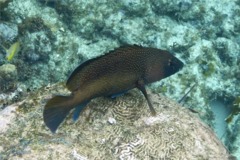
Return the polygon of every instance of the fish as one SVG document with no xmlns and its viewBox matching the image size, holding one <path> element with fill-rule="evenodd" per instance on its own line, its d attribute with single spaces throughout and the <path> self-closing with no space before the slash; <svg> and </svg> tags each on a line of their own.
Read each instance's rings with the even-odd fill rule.
<svg viewBox="0 0 240 160">
<path fill-rule="evenodd" d="M 167 51 L 155 48 L 145 47 L 137 45 L 127 45 L 118 48 L 98 57 L 86 61 L 79 65 L 70 75 L 66 83 L 67 89 L 72 92 L 69 96 L 57 95 L 49 100 L 44 107 L 43 114 L 43 119 L 46 126 L 50 129 L 52 133 L 55 133 L 60 124 L 61 124 L 72 109 L 75 109 L 73 113 L 73 120 L 76 121 L 83 110 L 92 99 L 99 97 L 113 97 L 119 96 L 134 88 L 138 88 L 144 96 L 148 104 L 150 111 L 153 116 L 157 114 L 146 92 L 145 85 L 155 82 L 172 75 L 180 70 L 184 66 L 183 62 Z"/>
<path fill-rule="evenodd" d="M 236 116 L 240 114 L 240 96 L 239 96 L 237 97 L 236 97 L 232 104 L 231 110 L 233 110 L 231 112 L 225 120 L 227 123 L 228 125 L 229 123 L 229 126 L 232 121 L 235 115 Z"/>
<path fill-rule="evenodd" d="M 11 45 L 9 49 L 5 49 L 6 51 L 6 58 L 9 62 L 10 61 L 13 59 L 14 55 L 16 55 L 20 50 L 20 42 L 19 41 L 15 42 L 15 43 Z"/>
</svg>

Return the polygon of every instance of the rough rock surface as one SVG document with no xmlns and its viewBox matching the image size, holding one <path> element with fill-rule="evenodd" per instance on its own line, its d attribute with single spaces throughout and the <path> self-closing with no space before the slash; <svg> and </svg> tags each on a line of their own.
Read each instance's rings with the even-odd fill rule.
<svg viewBox="0 0 240 160">
<path fill-rule="evenodd" d="M 5 92 L 3 91 L 7 92 L 9 90 L 15 90 L 16 88 L 17 77 L 18 77 L 16 66 L 12 64 L 5 64 L 0 66 L 0 93 Z"/>
<path fill-rule="evenodd" d="M 228 159 L 229 154 L 225 148 L 217 138 L 213 132 L 207 125 L 203 124 L 195 114 L 163 96 L 156 94 L 150 94 L 152 100 L 158 116 L 152 117 L 145 99 L 139 91 L 133 90 L 126 94 L 115 99 L 105 98 L 97 98 L 92 101 L 83 112 L 77 122 L 73 123 L 70 117 L 60 126 L 56 134 L 52 134 L 43 123 L 42 114 L 43 109 L 46 99 L 50 98 L 52 94 L 68 94 L 61 83 L 56 85 L 45 87 L 37 91 L 19 104 L 18 108 L 13 110 L 14 112 L 3 113 L 8 107 L 5 108 L 0 114 L 0 120 L 7 120 L 10 116 L 8 128 L 2 129 L 0 124 L 0 159 L 34 159 L 77 159 L 81 160 L 90 159 L 184 159 Z"/>
</svg>

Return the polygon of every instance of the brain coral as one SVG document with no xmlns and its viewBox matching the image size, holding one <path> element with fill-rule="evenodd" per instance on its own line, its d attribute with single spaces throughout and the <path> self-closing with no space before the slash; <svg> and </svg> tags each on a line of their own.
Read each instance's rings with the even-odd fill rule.
<svg viewBox="0 0 240 160">
<path fill-rule="evenodd" d="M 37 159 L 77 159 L 81 160 L 104 159 L 197 159 L 228 159 L 229 155 L 226 149 L 216 137 L 212 130 L 200 121 L 199 118 L 187 109 L 168 99 L 158 94 L 150 94 L 151 99 L 158 114 L 154 117 L 151 116 L 147 103 L 143 96 L 139 91 L 133 90 L 126 94 L 115 99 L 105 98 L 97 98 L 92 101 L 84 111 L 77 122 L 73 123 L 70 117 L 60 126 L 56 134 L 52 134 L 43 123 L 42 116 L 42 112 L 45 101 L 52 94 L 60 93 L 67 94 L 61 85 L 55 85 L 45 88 L 43 88 L 31 95 L 23 102 L 19 106 L 15 114 L 15 118 L 10 124 L 8 130 L 0 134 L 0 141 L 2 142 L 0 148 L 0 159 L 14 159 L 18 158 L 25 159 L 31 159 L 34 157 Z"/>
</svg>

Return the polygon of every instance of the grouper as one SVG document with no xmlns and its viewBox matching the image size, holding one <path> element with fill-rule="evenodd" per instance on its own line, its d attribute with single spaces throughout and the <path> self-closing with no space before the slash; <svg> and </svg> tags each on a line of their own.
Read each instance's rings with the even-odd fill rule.
<svg viewBox="0 0 240 160">
<path fill-rule="evenodd" d="M 183 62 L 168 52 L 169 51 L 154 48 L 144 47 L 136 45 L 129 45 L 120 47 L 103 55 L 86 61 L 77 67 L 72 73 L 66 83 L 66 88 L 72 92 L 69 96 L 63 96 L 59 95 L 52 98 L 45 105 L 43 113 L 43 118 L 46 125 L 54 134 L 60 125 L 72 109 L 75 109 L 73 113 L 73 119 L 77 120 L 81 112 L 92 99 L 103 96 L 112 98 L 120 95 L 134 88 L 138 88 L 143 94 L 146 99 L 152 115 L 156 115 L 156 111 L 154 109 L 145 89 L 145 85 L 165 78 L 179 71 L 183 66 Z"/>
</svg>

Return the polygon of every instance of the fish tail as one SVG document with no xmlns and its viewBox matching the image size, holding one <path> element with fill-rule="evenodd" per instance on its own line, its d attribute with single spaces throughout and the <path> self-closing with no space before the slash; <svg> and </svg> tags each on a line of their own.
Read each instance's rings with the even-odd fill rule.
<svg viewBox="0 0 240 160">
<path fill-rule="evenodd" d="M 54 97 L 48 101 L 44 108 L 43 114 L 44 122 L 49 129 L 54 133 L 55 133 L 60 124 L 61 124 L 66 117 L 70 111 L 74 107 L 72 101 L 73 96 L 56 96 Z"/>
</svg>

